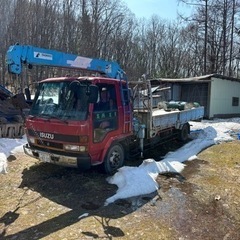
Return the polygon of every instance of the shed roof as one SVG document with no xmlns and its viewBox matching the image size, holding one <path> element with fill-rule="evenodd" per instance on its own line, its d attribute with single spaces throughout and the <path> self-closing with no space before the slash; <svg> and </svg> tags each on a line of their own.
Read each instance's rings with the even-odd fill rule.
<svg viewBox="0 0 240 240">
<path fill-rule="evenodd" d="M 159 78 L 151 79 L 151 81 L 157 80 L 158 81 L 164 82 L 183 83 L 196 82 L 194 83 L 211 82 L 212 80 L 212 78 L 218 78 L 227 80 L 231 81 L 235 81 L 240 82 L 240 79 L 226 76 L 219 74 L 210 74 L 201 76 L 196 77 L 182 78 L 173 79 L 169 78 Z"/>
</svg>

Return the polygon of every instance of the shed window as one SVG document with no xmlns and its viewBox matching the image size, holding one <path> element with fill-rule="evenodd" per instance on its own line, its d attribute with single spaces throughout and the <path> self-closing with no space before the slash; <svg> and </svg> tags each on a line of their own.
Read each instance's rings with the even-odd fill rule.
<svg viewBox="0 0 240 240">
<path fill-rule="evenodd" d="M 232 100 L 232 106 L 239 106 L 239 98 L 237 97 L 233 97 Z"/>
</svg>

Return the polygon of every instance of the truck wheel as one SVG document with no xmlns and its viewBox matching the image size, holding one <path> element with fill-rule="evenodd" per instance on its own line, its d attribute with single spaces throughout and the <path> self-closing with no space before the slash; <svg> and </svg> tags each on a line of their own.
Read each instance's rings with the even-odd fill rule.
<svg viewBox="0 0 240 240">
<path fill-rule="evenodd" d="M 117 169 L 123 166 L 124 158 L 124 152 L 123 147 L 119 144 L 113 144 L 108 151 L 106 156 L 105 157 L 104 161 L 103 166 L 105 173 L 110 174 L 112 174 L 117 171 Z"/>
<path fill-rule="evenodd" d="M 189 123 L 185 123 L 180 131 L 179 138 L 179 140 L 184 142 L 188 140 L 188 136 L 190 128 Z"/>
</svg>

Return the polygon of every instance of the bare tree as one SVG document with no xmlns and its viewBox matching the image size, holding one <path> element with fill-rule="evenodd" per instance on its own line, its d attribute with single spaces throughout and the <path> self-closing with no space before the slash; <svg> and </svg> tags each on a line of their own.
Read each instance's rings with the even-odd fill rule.
<svg viewBox="0 0 240 240">
<path fill-rule="evenodd" d="M 179 2 L 193 5 L 193 13 L 183 24 L 171 23 L 156 16 L 146 19 L 137 19 L 122 1 L 114 0 L 15 0 L 10 1 L 1 0 L 0 11 L 0 20 L 5 23 L 0 26 L 1 37 L 0 42 L 2 47 L 0 51 L 0 80 L 3 84 L 10 81 L 16 85 L 16 89 L 37 80 L 50 76 L 63 74 L 67 71 L 43 67 L 34 67 L 31 72 L 25 69 L 24 74 L 18 77 L 18 81 L 13 81 L 13 77 L 6 74 L 5 55 L 8 47 L 15 43 L 35 45 L 41 47 L 48 48 L 94 58 L 101 58 L 112 61 L 116 61 L 125 69 L 130 80 L 140 78 L 144 73 L 151 77 L 188 77 L 216 72 L 233 76 L 237 76 L 239 67 L 239 9 L 240 2 L 236 0 L 179 0 Z"/>
<path fill-rule="evenodd" d="M 8 26 L 10 22 L 13 17 L 14 7 L 16 3 L 14 2 L 16 1 L 1 0 L 0 9 L 0 20 L 1 24 L 0 25 L 0 47 L 1 45 L 0 52 L 0 84 L 4 85 L 4 86 L 8 84 L 8 82 L 6 78 L 6 65 L 5 58 L 7 49 L 9 44 L 7 36 L 9 29 L 8 31 Z"/>
</svg>

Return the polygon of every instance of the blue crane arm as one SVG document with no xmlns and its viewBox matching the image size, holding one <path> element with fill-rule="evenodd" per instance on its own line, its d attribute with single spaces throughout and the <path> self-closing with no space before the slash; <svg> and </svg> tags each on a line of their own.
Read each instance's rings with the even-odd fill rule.
<svg viewBox="0 0 240 240">
<path fill-rule="evenodd" d="M 46 49 L 28 45 L 13 45 L 8 48 L 7 54 L 7 58 L 8 72 L 15 74 L 20 74 L 22 71 L 22 64 L 34 65 L 51 66 L 56 67 L 76 69 L 86 70 L 100 73 L 105 75 L 110 78 L 121 79 L 126 80 L 126 75 L 125 73 L 116 62 L 111 62 L 99 59 L 83 57 L 72 54 L 65 53 L 54 50 Z"/>
</svg>

